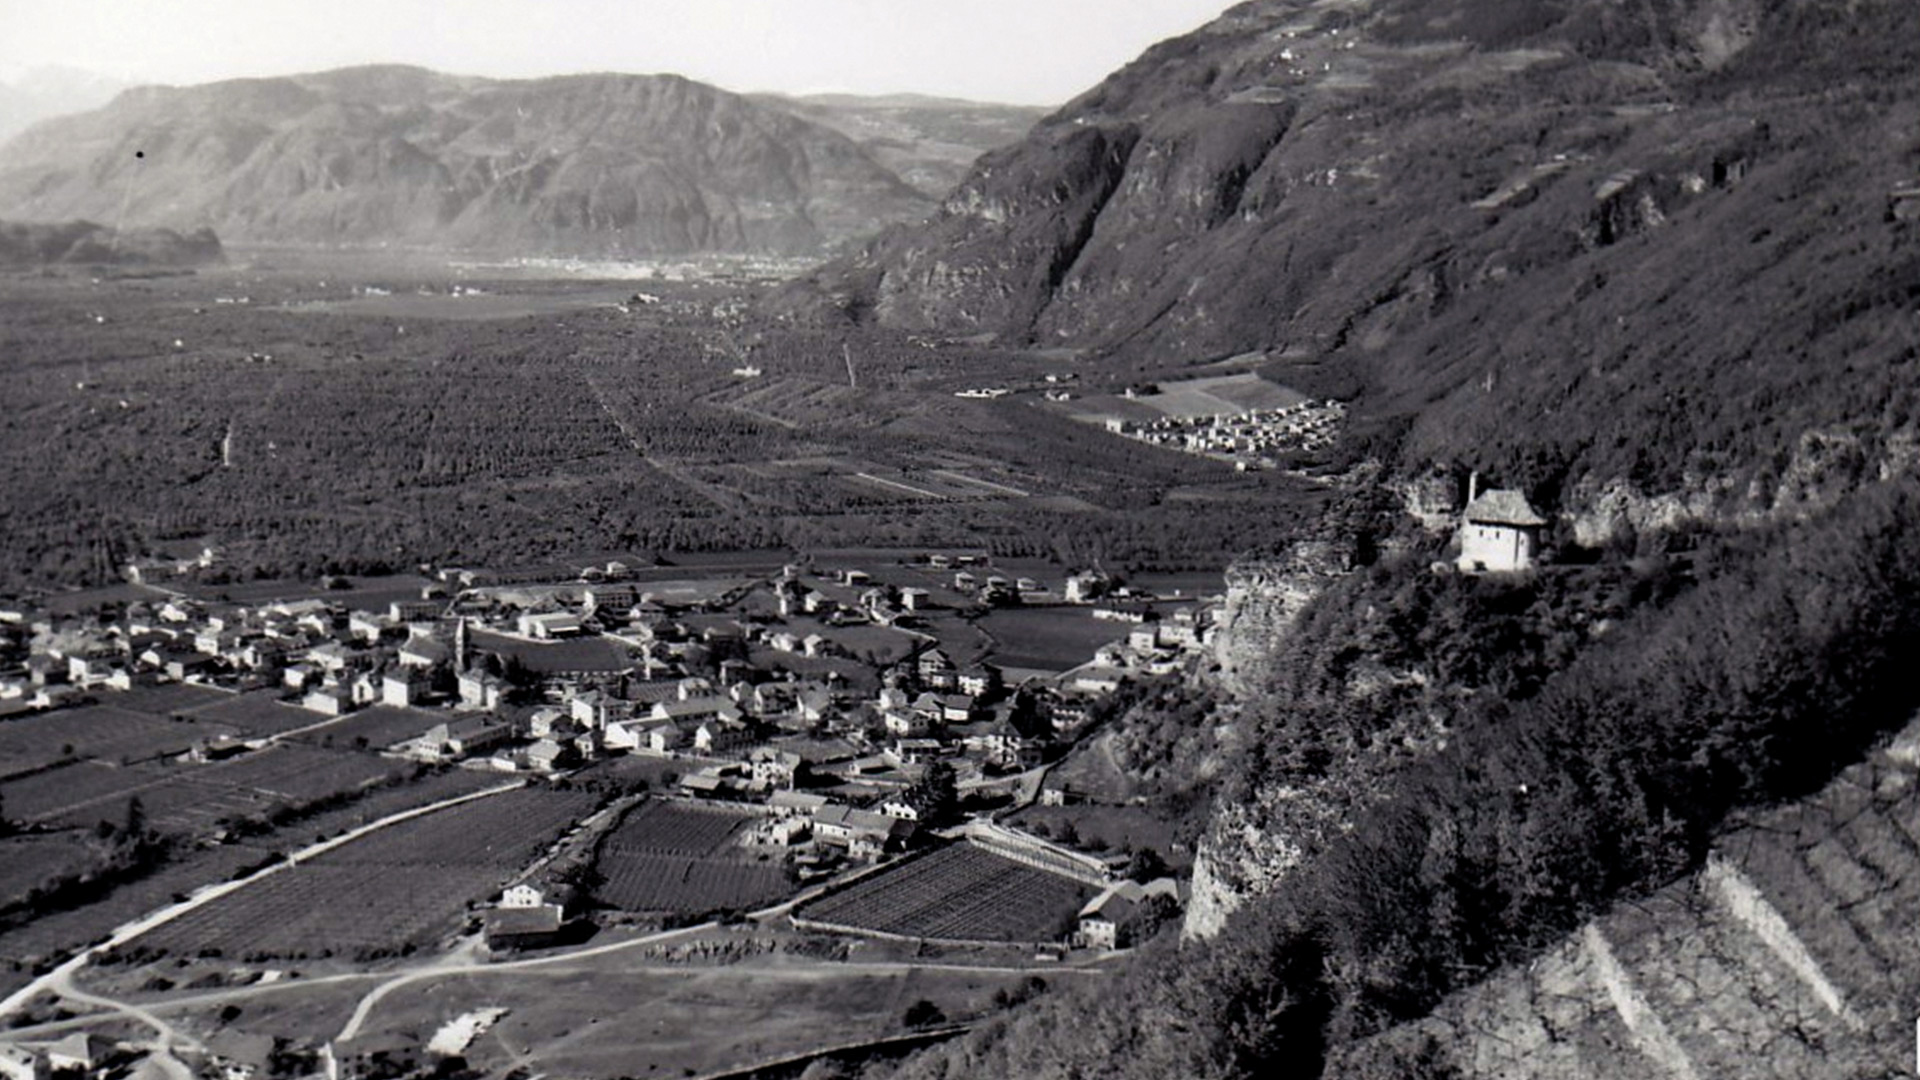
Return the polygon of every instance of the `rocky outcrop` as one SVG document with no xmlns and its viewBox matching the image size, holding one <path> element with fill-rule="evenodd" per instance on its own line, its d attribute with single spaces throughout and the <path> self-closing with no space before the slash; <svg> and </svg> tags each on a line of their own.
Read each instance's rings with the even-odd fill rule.
<svg viewBox="0 0 1920 1080">
<path fill-rule="evenodd" d="M 1212 644 L 1220 685 L 1235 696 L 1256 692 L 1262 683 L 1266 662 L 1309 604 L 1328 583 L 1352 571 L 1354 555 L 1352 541 L 1308 540 L 1295 543 L 1278 557 L 1241 560 L 1227 570 L 1225 594 Z"/>
<path fill-rule="evenodd" d="M 1270 788 L 1259 793 L 1255 801 L 1218 804 L 1198 849 L 1184 931 L 1188 936 L 1211 936 L 1245 900 L 1274 886 L 1308 849 L 1305 835 L 1337 826 L 1337 815 L 1323 793 Z M 1352 540 L 1299 540 L 1279 556 L 1243 560 L 1229 568 L 1213 646 L 1217 670 L 1212 676 L 1231 698 L 1257 695 L 1268 678 L 1267 664 L 1307 608 L 1329 583 L 1353 571 L 1355 552 Z"/>
<path fill-rule="evenodd" d="M 1815 798 L 1756 815 L 1722 837 L 1703 871 L 1595 920 L 1523 969 L 1510 970 L 1445 1002 L 1432 1016 L 1342 1050 L 1325 1074 L 1361 1079 L 1433 1074 L 1469 1080 L 1591 1080 L 1622 1076 L 1682 1078 L 1763 1074 L 1817 1080 L 1894 1075 L 1911 1065 L 1913 1050 L 1912 972 L 1920 957 L 1909 916 L 1920 900 L 1920 729 L 1914 726 L 1867 762 L 1848 770 Z"/>
<path fill-rule="evenodd" d="M 1250 899 L 1275 888 L 1306 855 L 1310 843 L 1327 830 L 1340 826 L 1334 804 L 1317 793 L 1269 788 L 1262 792 L 1258 802 L 1218 805 L 1196 853 L 1191 882 L 1191 892 L 1182 927 L 1184 937 L 1212 937 L 1223 928 L 1227 919 Z"/>
<path fill-rule="evenodd" d="M 1673 490 L 1648 493 L 1625 478 L 1583 479 L 1569 491 L 1565 516 L 1575 543 L 1593 547 L 1627 536 L 1651 534 L 1693 527 L 1736 528 L 1757 527 L 1822 511 L 1858 488 L 1911 474 L 1920 464 L 1920 434 L 1907 427 L 1884 431 L 1861 427 L 1836 426 L 1804 431 L 1777 460 L 1711 476 L 1689 471 Z"/>
</svg>

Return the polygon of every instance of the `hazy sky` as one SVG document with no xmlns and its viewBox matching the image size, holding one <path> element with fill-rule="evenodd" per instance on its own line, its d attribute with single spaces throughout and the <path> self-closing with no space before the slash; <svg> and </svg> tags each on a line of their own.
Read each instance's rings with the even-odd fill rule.
<svg viewBox="0 0 1920 1080">
<path fill-rule="evenodd" d="M 1060 104 L 1162 38 L 1198 27 L 1234 0 L 0 0 L 0 76 L 41 65 L 75 66 L 133 82 L 192 83 L 237 76 L 281 74 L 372 62 L 410 63 L 454 73 L 515 77 L 590 71 L 675 72 L 735 90 L 921 92 L 1018 103 Z"/>
</svg>

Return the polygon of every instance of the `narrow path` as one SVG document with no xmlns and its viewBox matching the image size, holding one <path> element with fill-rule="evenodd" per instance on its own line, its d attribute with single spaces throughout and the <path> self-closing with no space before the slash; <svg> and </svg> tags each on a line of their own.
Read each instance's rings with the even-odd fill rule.
<svg viewBox="0 0 1920 1080">
<path fill-rule="evenodd" d="M 157 1034 L 156 1047 L 162 1053 L 179 1044 L 197 1051 L 204 1050 L 204 1046 L 196 1039 L 186 1036 L 144 1007 L 93 994 L 78 987 L 73 980 L 73 972 L 69 971 L 60 977 L 49 989 L 63 999 L 118 1013 L 153 1030 Z"/>
<path fill-rule="evenodd" d="M 375 987 L 360 1000 L 348 1021 L 334 1038 L 335 1043 L 350 1040 L 358 1035 L 375 1006 L 391 993 L 417 983 L 453 976 L 518 970 L 565 963 L 609 954 L 715 928 L 717 922 L 706 923 L 599 946 L 593 946 L 558 954 L 513 961 L 454 963 L 436 962 L 395 976 Z"/>
<path fill-rule="evenodd" d="M 666 460 L 651 455 L 628 423 L 612 406 L 603 389 L 590 374 L 583 377 L 601 409 L 645 464 L 663 476 L 686 487 L 722 510 L 733 513 L 744 513 L 749 510 L 733 492 L 695 477 L 689 471 Z"/>
</svg>

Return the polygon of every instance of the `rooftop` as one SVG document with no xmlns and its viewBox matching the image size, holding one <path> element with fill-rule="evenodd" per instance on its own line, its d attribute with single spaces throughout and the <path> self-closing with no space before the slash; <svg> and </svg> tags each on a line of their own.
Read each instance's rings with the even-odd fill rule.
<svg viewBox="0 0 1920 1080">
<path fill-rule="evenodd" d="M 1535 511 L 1521 492 L 1511 489 L 1494 489 L 1482 493 L 1465 509 L 1465 519 L 1471 523 L 1504 525 L 1518 527 L 1544 527 L 1548 522 Z"/>
</svg>

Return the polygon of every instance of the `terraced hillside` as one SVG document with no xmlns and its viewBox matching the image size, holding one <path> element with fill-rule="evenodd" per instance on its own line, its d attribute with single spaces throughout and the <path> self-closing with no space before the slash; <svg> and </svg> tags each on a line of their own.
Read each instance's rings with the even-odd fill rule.
<svg viewBox="0 0 1920 1080">
<path fill-rule="evenodd" d="M 1920 910 L 1920 722 L 1882 751 L 1845 773 L 1813 799 L 1754 815 L 1725 837 L 1703 871 L 1592 922 L 1528 968 L 1485 983 L 1450 1000 L 1427 1019 L 1391 1030 L 1334 1058 L 1327 1076 L 1429 1076 L 1575 1080 L 1638 1077 L 1699 1078 L 1746 1075 L 1827 1079 L 1903 1075 L 1915 1047 L 1911 973 L 1920 960 L 1913 913 Z"/>
</svg>

